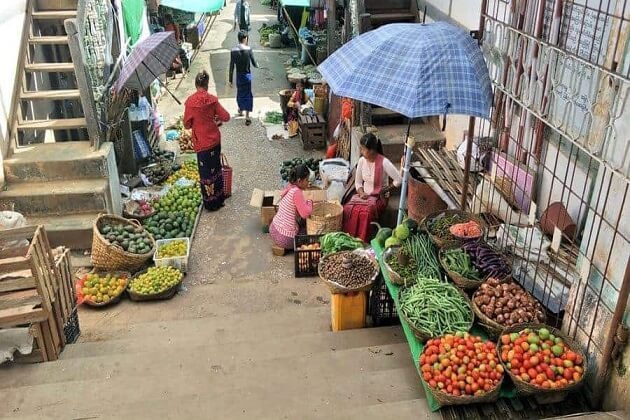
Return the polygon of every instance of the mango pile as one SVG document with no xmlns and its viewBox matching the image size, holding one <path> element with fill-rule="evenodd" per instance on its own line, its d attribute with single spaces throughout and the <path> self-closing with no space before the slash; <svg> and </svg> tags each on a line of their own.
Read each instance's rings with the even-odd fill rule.
<svg viewBox="0 0 630 420">
<path fill-rule="evenodd" d="M 151 267 L 143 274 L 132 280 L 129 286 L 129 290 L 137 294 L 148 295 L 154 295 L 162 292 L 174 286 L 180 282 L 183 277 L 183 274 L 175 268 L 170 266 L 165 266 L 161 267 Z"/>
<path fill-rule="evenodd" d="M 187 160 L 182 164 L 181 168 L 169 176 L 165 184 L 173 184 L 178 180 L 183 177 L 192 181 L 199 183 L 200 179 L 196 160 Z"/>
<path fill-rule="evenodd" d="M 162 245 L 158 248 L 157 255 L 158 259 L 166 258 L 179 257 L 185 256 L 187 253 L 187 242 L 184 240 L 176 240 Z"/>
<path fill-rule="evenodd" d="M 123 277 L 115 276 L 111 274 L 102 275 L 91 273 L 86 276 L 81 292 L 85 300 L 95 303 L 106 303 L 118 296 L 125 290 L 127 279 Z"/>
</svg>

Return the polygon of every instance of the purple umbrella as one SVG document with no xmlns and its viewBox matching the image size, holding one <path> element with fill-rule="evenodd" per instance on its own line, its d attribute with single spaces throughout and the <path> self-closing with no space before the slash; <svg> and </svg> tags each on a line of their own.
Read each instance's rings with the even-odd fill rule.
<svg viewBox="0 0 630 420">
<path fill-rule="evenodd" d="M 124 63 L 118 79 L 113 88 L 118 92 L 124 87 L 144 91 L 159 75 L 164 73 L 169 70 L 174 59 L 178 56 L 180 48 L 175 39 L 175 34 L 171 31 L 154 33 L 134 46 L 133 50 Z M 171 95 L 177 102 L 182 103 L 169 91 Z"/>
</svg>

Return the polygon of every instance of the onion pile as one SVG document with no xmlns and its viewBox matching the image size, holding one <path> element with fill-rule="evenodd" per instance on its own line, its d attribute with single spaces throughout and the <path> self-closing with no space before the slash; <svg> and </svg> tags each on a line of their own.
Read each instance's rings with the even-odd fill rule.
<svg viewBox="0 0 630 420">
<path fill-rule="evenodd" d="M 537 300 L 514 281 L 504 281 L 494 278 L 490 278 L 480 286 L 473 296 L 473 301 L 484 315 L 501 325 L 507 327 L 521 323 L 544 323 L 545 319 L 545 315 L 542 307 Z"/>
</svg>

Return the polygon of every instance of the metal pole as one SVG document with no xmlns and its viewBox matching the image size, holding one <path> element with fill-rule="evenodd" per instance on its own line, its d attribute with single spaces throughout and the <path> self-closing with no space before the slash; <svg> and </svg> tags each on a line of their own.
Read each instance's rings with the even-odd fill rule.
<svg viewBox="0 0 630 420">
<path fill-rule="evenodd" d="M 404 213 L 406 209 L 407 194 L 409 174 L 411 159 L 415 143 L 415 138 L 410 136 L 411 118 L 409 118 L 406 137 L 405 150 L 405 158 L 403 170 L 403 176 L 401 188 L 401 194 L 399 204 L 399 210 L 397 218 L 397 224 L 400 224 L 402 222 Z"/>
<path fill-rule="evenodd" d="M 461 200 L 460 207 L 462 211 L 466 211 L 467 203 L 467 196 L 469 187 L 470 169 L 470 165 L 474 133 L 475 123 L 475 117 L 470 116 L 469 120 L 468 133 L 468 141 L 467 143 L 465 159 L 464 176 L 462 188 L 462 196 Z"/>
</svg>

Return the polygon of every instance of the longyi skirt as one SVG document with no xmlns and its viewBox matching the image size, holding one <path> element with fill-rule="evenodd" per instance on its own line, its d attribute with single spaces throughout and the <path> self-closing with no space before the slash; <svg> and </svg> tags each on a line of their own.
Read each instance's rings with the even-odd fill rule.
<svg viewBox="0 0 630 420">
<path fill-rule="evenodd" d="M 221 164 L 221 146 L 219 145 L 211 149 L 197 153 L 197 158 L 201 189 L 204 207 L 208 210 L 212 211 L 217 210 L 222 207 L 225 198 L 223 188 L 224 183 Z"/>
</svg>

